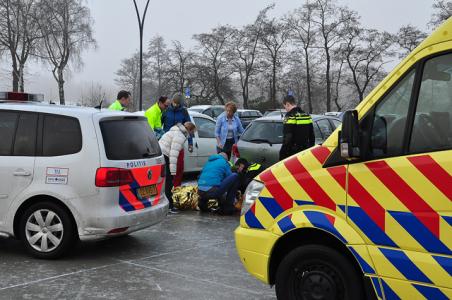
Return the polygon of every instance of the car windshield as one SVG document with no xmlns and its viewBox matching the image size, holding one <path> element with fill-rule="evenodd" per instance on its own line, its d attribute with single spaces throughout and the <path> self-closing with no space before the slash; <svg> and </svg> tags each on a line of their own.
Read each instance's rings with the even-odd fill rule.
<svg viewBox="0 0 452 300">
<path fill-rule="evenodd" d="M 283 138 L 283 122 L 266 122 L 256 121 L 252 122 L 242 136 L 241 139 L 248 142 L 259 142 L 257 143 L 267 142 L 273 144 L 282 144 Z"/>
<path fill-rule="evenodd" d="M 131 160 L 155 157 L 161 155 L 161 151 L 157 139 L 149 126 L 146 119 L 133 117 L 131 118 L 101 121 L 100 126 L 105 146 L 106 155 L 109 160 Z"/>
<path fill-rule="evenodd" d="M 188 108 L 189 112 L 190 111 L 201 113 L 205 110 L 201 108 Z"/>
</svg>

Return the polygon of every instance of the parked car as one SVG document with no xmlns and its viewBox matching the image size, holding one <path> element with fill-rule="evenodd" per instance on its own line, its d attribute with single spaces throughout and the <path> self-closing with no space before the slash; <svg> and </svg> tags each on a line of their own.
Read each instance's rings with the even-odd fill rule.
<svg viewBox="0 0 452 300">
<path fill-rule="evenodd" d="M 224 112 L 224 106 L 218 105 L 196 105 L 189 108 L 188 109 L 189 111 L 193 111 L 195 112 L 204 114 L 215 119 L 222 113 Z"/>
<path fill-rule="evenodd" d="M 287 113 L 285 109 L 277 109 L 279 110 L 274 110 L 266 111 L 264 114 L 264 116 L 280 116 L 284 117 L 286 114 Z"/>
<path fill-rule="evenodd" d="M 197 129 L 193 137 L 193 152 L 188 152 L 188 140 L 184 146 L 185 157 L 184 162 L 184 172 L 187 173 L 201 171 L 204 165 L 207 161 L 210 155 L 216 154 L 216 148 L 217 144 L 215 136 L 215 129 L 216 121 L 212 118 L 202 113 L 197 112 L 193 110 L 188 110 L 192 122 L 196 125 Z M 144 112 L 142 111 L 133 113 L 144 117 Z"/>
<path fill-rule="evenodd" d="M 245 128 L 254 120 L 258 118 L 262 117 L 262 113 L 260 111 L 256 110 L 242 109 L 238 109 L 237 112 L 237 114 L 240 119 L 242 123 L 242 126 Z"/>
<path fill-rule="evenodd" d="M 144 117 L 122 112 L 101 111 L 97 109 L 30 103 L 28 95 L 24 93 L 21 100 L 19 94 L 0 93 L 0 98 L 10 101 L 0 103 L 0 194 L 0 236 L 9 236 L 21 239 L 25 248 L 31 255 L 41 258 L 55 258 L 63 255 L 72 248 L 77 240 L 96 240 L 130 233 L 150 226 L 163 220 L 167 214 L 168 202 L 164 193 L 164 159 L 157 140 Z M 11 99 L 22 101 L 11 103 Z"/>
<path fill-rule="evenodd" d="M 280 116 L 268 116 L 257 119 L 250 124 L 242 135 L 235 149 L 239 156 L 248 160 L 262 164 L 264 167 L 268 167 L 279 161 L 279 152 L 282 145 L 283 135 L 283 118 Z M 312 115 L 314 128 L 314 132 L 316 140 L 316 144 L 320 144 L 329 137 L 334 130 L 341 124 L 340 120 L 334 117 L 319 115 Z"/>
</svg>

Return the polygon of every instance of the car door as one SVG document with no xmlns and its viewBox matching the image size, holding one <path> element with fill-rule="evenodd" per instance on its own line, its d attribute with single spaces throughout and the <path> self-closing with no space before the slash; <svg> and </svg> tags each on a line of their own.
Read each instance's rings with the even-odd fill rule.
<svg viewBox="0 0 452 300">
<path fill-rule="evenodd" d="M 31 183 L 33 179 L 34 165 L 35 159 L 36 135 L 38 115 L 34 113 L 10 111 L 0 111 L 0 135 L 1 139 L 0 148 L 0 221 L 0 226 L 4 220 L 10 206 L 17 196 L 27 188 Z"/>
<path fill-rule="evenodd" d="M 199 139 L 198 134 L 196 131 L 193 137 L 193 151 L 191 152 L 188 151 L 188 139 L 184 144 L 184 156 L 185 154 L 184 161 L 184 172 L 194 172 L 199 170 L 199 169 L 197 165 L 198 147 L 194 147 Z M 196 122 L 192 116 L 190 116 L 191 121 L 197 126 Z"/>
<path fill-rule="evenodd" d="M 376 267 L 376 271 L 381 278 L 384 291 L 388 299 L 395 294 L 402 298 L 409 297 L 413 298 L 447 299 L 446 294 L 451 292 L 452 280 L 450 274 L 452 239 L 451 219 L 452 209 L 452 54 L 446 54 L 428 60 L 407 73 L 378 103 L 371 113 L 367 115 L 361 123 L 365 127 L 364 136 L 368 136 L 365 157 L 362 162 L 350 164 L 348 175 L 348 221 L 369 239 L 369 251 Z"/>
<path fill-rule="evenodd" d="M 210 156 L 216 153 L 215 122 L 207 118 L 199 117 L 193 117 L 194 121 L 197 127 L 197 133 L 198 137 L 195 142 L 194 147 L 197 152 L 197 168 L 202 169 Z"/>
</svg>

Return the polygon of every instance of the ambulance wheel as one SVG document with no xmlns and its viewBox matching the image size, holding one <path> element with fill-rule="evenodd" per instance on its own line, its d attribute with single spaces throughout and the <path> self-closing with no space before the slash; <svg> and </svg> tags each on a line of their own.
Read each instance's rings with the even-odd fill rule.
<svg viewBox="0 0 452 300">
<path fill-rule="evenodd" d="M 51 202 L 39 202 L 29 207 L 24 213 L 21 218 L 20 225 L 20 237 L 27 251 L 34 257 L 44 259 L 54 259 L 63 256 L 74 244 L 76 240 L 76 227 L 67 211 L 56 204 Z"/>
<path fill-rule="evenodd" d="M 353 300 L 365 299 L 362 282 L 362 274 L 358 273 L 348 259 L 333 249 L 319 245 L 307 245 L 295 249 L 288 254 L 282 261 L 277 269 L 275 287 L 276 285 L 276 294 L 278 299 L 325 300 Z"/>
</svg>

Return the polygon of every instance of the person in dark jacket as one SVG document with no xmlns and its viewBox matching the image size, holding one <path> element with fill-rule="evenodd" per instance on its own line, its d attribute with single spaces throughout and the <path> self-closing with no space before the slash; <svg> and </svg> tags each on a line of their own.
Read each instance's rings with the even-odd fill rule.
<svg viewBox="0 0 452 300">
<path fill-rule="evenodd" d="M 198 203 L 199 207 L 202 211 L 208 211 L 207 204 L 209 199 L 218 199 L 221 214 L 233 214 L 235 211 L 234 205 L 235 199 L 239 185 L 239 177 L 237 173 L 232 173 L 231 168 L 228 162 L 228 158 L 227 154 L 222 152 L 222 153 L 210 156 L 207 162 L 201 172 L 198 182 L 198 186 L 200 198 Z M 226 199 L 222 198 L 226 193 Z"/>
<path fill-rule="evenodd" d="M 181 93 L 176 93 L 172 98 L 171 103 L 162 116 L 163 131 L 167 132 L 174 126 L 178 124 L 184 124 L 191 121 L 189 114 L 187 110 L 183 105 L 184 101 L 184 97 Z M 181 186 L 183 177 L 184 167 L 184 160 L 185 154 L 183 148 L 179 153 L 179 156 L 177 162 L 177 169 L 176 174 L 174 177 L 174 187 Z M 191 152 L 193 151 L 193 140 L 192 136 L 188 136 L 188 151 Z"/>
<path fill-rule="evenodd" d="M 312 147 L 315 143 L 315 139 L 313 127 L 313 122 L 311 116 L 307 114 L 299 107 L 296 104 L 295 98 L 292 96 L 286 96 L 283 101 L 283 105 L 287 113 L 284 119 L 283 132 L 283 144 L 280 150 L 279 158 L 282 160 L 301 151 Z"/>
<path fill-rule="evenodd" d="M 239 175 L 239 190 L 241 191 L 242 195 L 245 193 L 247 187 L 251 181 L 263 171 L 262 165 L 257 163 L 248 162 L 245 158 L 240 158 L 235 162 L 233 170 Z"/>
</svg>

